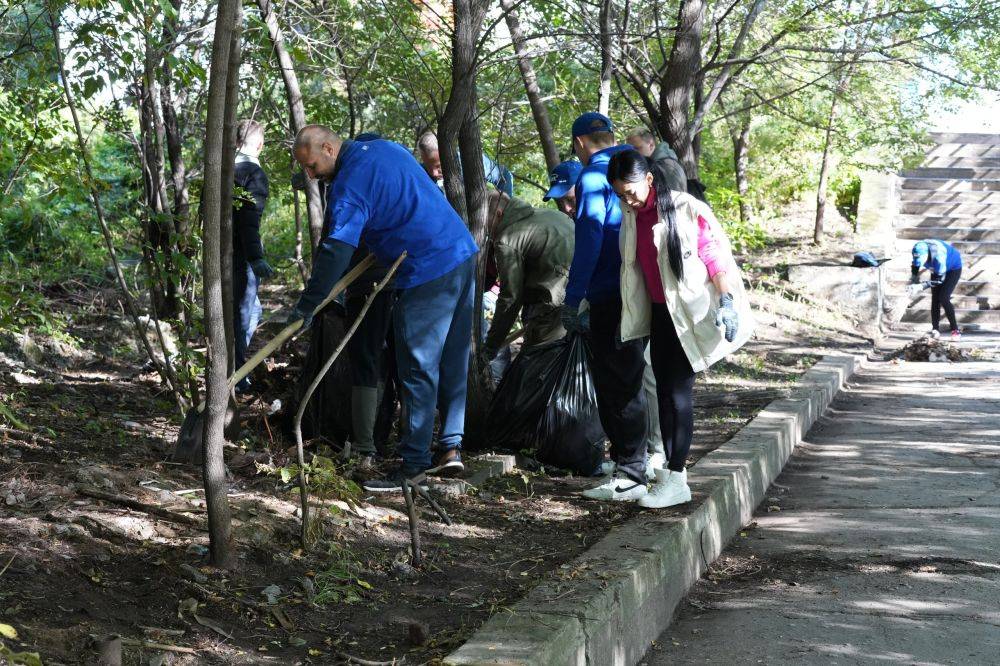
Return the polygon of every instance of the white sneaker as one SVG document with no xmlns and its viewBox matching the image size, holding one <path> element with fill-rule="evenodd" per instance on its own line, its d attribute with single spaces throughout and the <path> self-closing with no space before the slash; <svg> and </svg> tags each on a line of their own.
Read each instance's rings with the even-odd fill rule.
<svg viewBox="0 0 1000 666">
<path fill-rule="evenodd" d="M 930 338 L 934 339 L 938 339 L 940 337 L 940 333 L 938 329 L 931 329 L 928 334 Z"/>
<path fill-rule="evenodd" d="M 655 452 L 648 456 L 646 464 L 645 473 L 647 480 L 651 482 L 655 480 L 655 470 L 666 468 L 667 460 L 664 452 Z"/>
<path fill-rule="evenodd" d="M 580 494 L 589 499 L 612 501 L 633 501 L 645 497 L 647 490 L 646 485 L 636 482 L 622 473 L 616 472 L 606 481 L 597 486 L 584 491 Z"/>
<path fill-rule="evenodd" d="M 655 469 L 656 482 L 647 494 L 639 500 L 639 505 L 645 508 L 663 508 L 681 504 L 691 501 L 691 492 L 687 482 L 686 470 L 679 472 L 672 471 L 664 468 Z"/>
</svg>

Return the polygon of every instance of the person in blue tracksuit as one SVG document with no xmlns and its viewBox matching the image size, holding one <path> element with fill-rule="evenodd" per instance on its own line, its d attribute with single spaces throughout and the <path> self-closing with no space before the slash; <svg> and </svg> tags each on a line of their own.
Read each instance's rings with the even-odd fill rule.
<svg viewBox="0 0 1000 666">
<path fill-rule="evenodd" d="M 618 197 L 607 179 L 608 163 L 613 155 L 633 147 L 615 143 L 611 120 L 600 113 L 584 113 L 572 125 L 573 149 L 583 166 L 575 186 L 576 204 L 574 257 L 571 264 L 562 315 L 564 327 L 571 332 L 589 330 L 587 336 L 592 352 L 592 370 L 601 422 L 611 443 L 611 455 L 617 470 L 607 481 L 582 493 L 588 498 L 620 501 L 635 500 L 645 494 L 646 422 L 647 402 L 642 385 L 645 366 L 643 340 L 620 342 L 621 299 L 619 234 L 622 216 Z M 580 305 L 586 298 L 590 311 L 581 314 Z"/>
<path fill-rule="evenodd" d="M 959 338 L 961 334 L 957 323 L 951 296 L 960 279 L 963 265 L 960 252 L 948 243 L 934 238 L 916 242 L 912 249 L 911 283 L 916 284 L 920 281 L 920 272 L 926 269 L 931 272 L 931 305 L 932 335 L 939 335 L 940 312 L 943 307 L 949 322 L 952 338 Z"/>
<path fill-rule="evenodd" d="M 309 281 L 288 321 L 300 319 L 308 327 L 313 312 L 347 268 L 354 251 L 362 240 L 382 265 L 392 264 L 404 250 L 408 254 L 396 274 L 396 301 L 393 316 L 397 369 L 402 394 L 403 428 L 399 449 L 403 464 L 384 477 L 364 482 L 369 492 L 401 491 L 401 481 L 426 473 L 450 474 L 463 470 L 460 452 L 464 431 L 467 379 L 472 334 L 477 246 L 464 223 L 409 152 L 398 144 L 383 140 L 360 142 L 345 140 L 327 127 L 312 124 L 298 131 L 292 152 L 308 177 L 331 181 L 327 211 L 329 232 L 320 242 Z M 437 409 L 440 415 L 439 457 L 432 463 L 431 445 Z"/>
</svg>

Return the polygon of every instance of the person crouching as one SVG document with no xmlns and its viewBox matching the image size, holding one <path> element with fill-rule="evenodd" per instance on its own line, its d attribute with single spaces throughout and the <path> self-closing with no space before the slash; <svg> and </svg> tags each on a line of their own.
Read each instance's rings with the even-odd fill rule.
<svg viewBox="0 0 1000 666">
<path fill-rule="evenodd" d="M 649 336 L 652 367 L 655 375 L 661 428 L 666 451 L 670 452 L 667 468 L 655 470 L 656 483 L 638 503 L 646 508 L 661 508 L 688 502 L 691 498 L 685 466 L 693 435 L 693 389 L 695 375 L 742 346 L 752 335 L 753 321 L 739 270 L 732 256 L 729 242 L 708 205 L 685 193 L 670 190 L 664 173 L 651 161 L 633 149 L 613 155 L 608 166 L 608 179 L 621 200 L 622 216 L 620 243 L 622 262 L 620 286 L 622 299 L 621 338 L 623 342 Z"/>
</svg>

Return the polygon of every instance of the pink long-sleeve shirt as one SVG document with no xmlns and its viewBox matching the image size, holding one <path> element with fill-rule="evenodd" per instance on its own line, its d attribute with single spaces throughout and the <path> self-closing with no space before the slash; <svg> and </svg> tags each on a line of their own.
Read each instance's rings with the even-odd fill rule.
<svg viewBox="0 0 1000 666">
<path fill-rule="evenodd" d="M 651 187 L 647 200 L 642 208 L 637 211 L 636 219 L 637 229 L 637 259 L 642 270 L 650 298 L 653 303 L 665 303 L 664 289 L 660 275 L 656 248 L 653 241 L 653 227 L 659 222 L 655 188 Z M 699 215 L 697 220 L 698 226 L 698 257 L 705 265 L 710 279 L 725 269 L 722 249 L 718 239 L 709 223 L 703 216 Z"/>
</svg>

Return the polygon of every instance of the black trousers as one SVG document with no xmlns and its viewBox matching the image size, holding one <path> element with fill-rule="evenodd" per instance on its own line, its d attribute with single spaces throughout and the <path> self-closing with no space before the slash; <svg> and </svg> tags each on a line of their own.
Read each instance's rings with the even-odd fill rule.
<svg viewBox="0 0 1000 666">
<path fill-rule="evenodd" d="M 386 357 L 385 351 L 395 300 L 395 291 L 391 289 L 383 289 L 375 298 L 355 334 L 348 342 L 347 351 L 350 361 L 352 386 L 376 388 L 382 379 Z M 347 326 L 351 325 L 363 307 L 368 294 L 364 294 L 350 297 L 346 302 Z"/>
<path fill-rule="evenodd" d="M 693 391 L 695 374 L 682 347 L 666 304 L 653 303 L 652 308 L 650 351 L 653 372 L 655 377 L 661 430 L 665 449 L 668 457 L 668 469 L 679 472 L 684 470 L 693 437 Z"/>
<path fill-rule="evenodd" d="M 621 472 L 638 483 L 645 483 L 646 429 L 646 411 L 648 407 L 642 385 L 645 363 L 643 355 L 645 340 L 640 339 L 622 343 L 620 337 L 621 300 L 615 299 L 606 302 L 590 304 L 590 331 L 588 338 L 592 354 L 591 368 L 594 381 L 601 423 L 611 443 L 611 455 Z"/>
<path fill-rule="evenodd" d="M 942 306 L 952 331 L 958 330 L 954 307 L 951 301 L 951 296 L 960 280 L 962 268 L 946 271 L 942 284 L 931 288 L 931 311 L 932 329 L 937 330 L 940 323 L 940 311 Z"/>
</svg>

